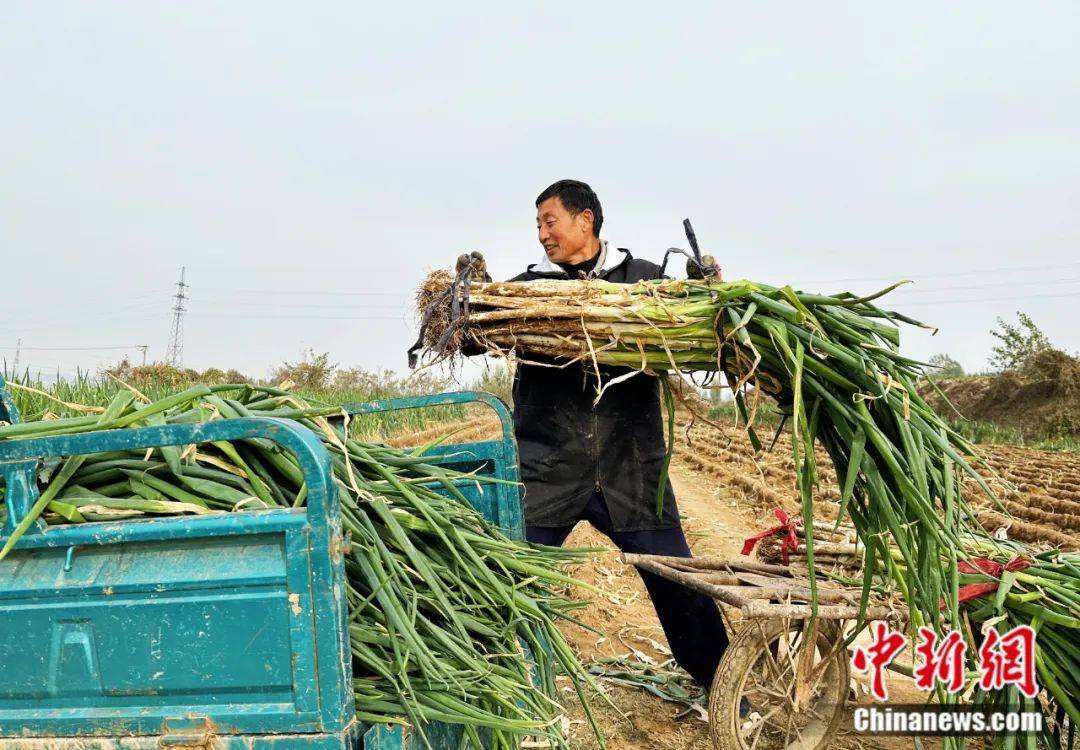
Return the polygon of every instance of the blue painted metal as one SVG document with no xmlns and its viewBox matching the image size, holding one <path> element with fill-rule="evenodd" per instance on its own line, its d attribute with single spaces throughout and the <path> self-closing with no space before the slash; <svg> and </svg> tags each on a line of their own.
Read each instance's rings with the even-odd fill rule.
<svg viewBox="0 0 1080 750">
<path fill-rule="evenodd" d="M 19 423 L 20 419 L 19 414 L 7 386 L 3 373 L 0 373 L 0 421 L 5 421 L 11 424 Z"/>
<path fill-rule="evenodd" d="M 0 442 L 0 464 L 9 518 L 0 536 L 1 543 L 38 498 L 34 476 L 40 458 L 254 437 L 269 438 L 297 455 L 309 489 L 307 509 L 280 509 L 216 516 L 182 517 L 31 528 L 0 566 L 0 745 L 9 750 L 82 750 L 90 741 L 101 750 L 147 750 L 173 746 L 204 746 L 227 750 L 419 750 L 418 737 L 391 726 L 364 727 L 355 720 L 345 610 L 339 508 L 326 450 L 310 432 L 288 420 L 250 418 L 191 425 L 174 425 Z M 502 426 L 502 440 L 441 446 L 430 451 L 432 463 L 505 480 L 499 484 L 460 480 L 459 489 L 486 517 L 516 539 L 522 536 L 516 447 L 509 410 L 491 393 L 467 392 L 348 405 L 351 414 L 482 401 L 497 412 Z M 460 728 L 435 723 L 424 730 L 435 750 L 458 746 Z M 0 376 L 0 419 L 15 423 L 19 416 Z"/>
<path fill-rule="evenodd" d="M 157 747 L 214 737 L 214 748 L 352 750 L 363 727 L 355 719 L 346 619 L 339 500 L 325 449 L 310 431 L 289 420 L 250 418 L 198 424 L 162 426 L 0 442 L 0 460 L 10 525 L 18 521 L 37 497 L 33 474 L 37 461 L 45 457 L 261 437 L 272 440 L 296 455 L 308 486 L 308 507 L 215 516 L 160 518 L 31 529 L 0 564 L 0 736 L 4 747 L 31 746 L 39 739 L 51 748 L 84 747 L 91 736 L 100 748 Z"/>
</svg>

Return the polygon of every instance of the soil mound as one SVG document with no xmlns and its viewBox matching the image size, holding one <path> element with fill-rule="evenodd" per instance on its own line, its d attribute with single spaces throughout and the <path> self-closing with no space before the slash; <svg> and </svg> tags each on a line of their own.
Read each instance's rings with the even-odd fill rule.
<svg viewBox="0 0 1080 750">
<path fill-rule="evenodd" d="M 1019 429 L 1029 440 L 1044 437 L 1080 437 L 1080 360 L 1061 351 L 1050 349 L 1034 355 L 1024 369 L 1004 372 L 998 375 L 968 377 L 939 381 L 938 385 L 959 412 L 968 419 L 990 422 Z M 927 390 L 926 397 L 943 415 L 950 409 L 931 388 Z"/>
</svg>

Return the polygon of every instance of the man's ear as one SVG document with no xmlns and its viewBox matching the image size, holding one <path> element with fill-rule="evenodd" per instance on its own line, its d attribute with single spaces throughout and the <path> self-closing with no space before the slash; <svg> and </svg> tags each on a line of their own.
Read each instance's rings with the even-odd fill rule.
<svg viewBox="0 0 1080 750">
<path fill-rule="evenodd" d="M 587 229 L 589 234 L 593 234 L 592 230 L 595 218 L 594 214 L 591 209 L 585 208 L 578 215 L 586 224 L 585 228 Z"/>
</svg>

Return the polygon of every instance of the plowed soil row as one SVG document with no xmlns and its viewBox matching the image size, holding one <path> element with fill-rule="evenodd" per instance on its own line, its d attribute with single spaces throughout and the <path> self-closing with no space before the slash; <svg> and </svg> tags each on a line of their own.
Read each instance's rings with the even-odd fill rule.
<svg viewBox="0 0 1080 750">
<path fill-rule="evenodd" d="M 1010 538 L 1033 544 L 1048 544 L 1070 550 L 1080 549 L 1077 533 L 1064 533 L 1045 525 L 1029 523 L 1015 518 L 1010 518 L 992 510 L 983 509 L 977 513 L 978 520 L 982 523 L 985 528 L 993 530 L 1004 528 Z"/>
<path fill-rule="evenodd" d="M 966 482 L 965 497 L 981 511 L 979 517 L 990 532 L 1005 528 L 1007 534 L 1025 542 L 1050 544 L 1070 549 L 1080 549 L 1080 455 L 1034 450 L 1011 446 L 979 446 L 989 467 L 980 471 L 990 482 L 1012 518 L 997 511 L 997 507 L 973 479 Z M 780 436 L 771 452 L 755 459 L 750 441 L 742 430 L 734 426 L 723 429 L 681 414 L 677 419 L 676 457 L 691 470 L 705 474 L 727 487 L 729 492 L 742 495 L 743 500 L 766 511 L 774 507 L 782 507 L 789 512 L 799 509 L 790 439 L 786 434 Z M 817 453 L 820 483 L 814 497 L 821 519 L 834 519 L 840 494 L 830 460 L 820 449 Z"/>
<path fill-rule="evenodd" d="M 482 416 L 457 422 L 443 423 L 421 431 L 400 434 L 386 441 L 394 447 L 412 447 L 421 446 L 440 438 L 446 438 L 448 442 L 472 442 L 482 440 L 493 439 L 499 436 L 499 422 L 493 417 Z"/>
<path fill-rule="evenodd" d="M 988 445 L 978 447 L 988 466 L 979 468 L 980 473 L 990 481 L 998 496 L 1014 519 L 1004 517 L 979 489 L 973 480 L 967 480 L 967 496 L 988 512 L 980 513 L 980 519 L 991 530 L 1005 527 L 1010 535 L 1027 542 L 1042 541 L 1069 549 L 1080 549 L 1080 455 L 1068 452 L 1035 450 L 1016 446 Z"/>
<path fill-rule="evenodd" d="M 791 443 L 787 434 L 780 435 L 771 452 L 755 457 L 753 447 L 745 431 L 737 427 L 711 424 L 680 413 L 676 419 L 676 460 L 695 471 L 704 473 L 715 479 L 719 485 L 742 493 L 742 499 L 767 516 L 778 506 L 790 512 L 799 507 Z M 835 516 L 840 493 L 833 468 L 827 454 L 819 450 L 816 455 L 821 483 L 813 498 L 824 517 Z M 759 437 L 764 442 L 773 440 L 769 430 L 763 429 Z"/>
</svg>

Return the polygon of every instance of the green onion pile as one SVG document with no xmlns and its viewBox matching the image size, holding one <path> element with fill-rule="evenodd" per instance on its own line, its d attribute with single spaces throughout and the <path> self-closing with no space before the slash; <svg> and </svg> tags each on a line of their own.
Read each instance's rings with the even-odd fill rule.
<svg viewBox="0 0 1080 750">
<path fill-rule="evenodd" d="M 1036 633 L 1035 655 L 1037 684 L 1048 693 L 1057 738 L 1044 738 L 1048 747 L 1073 747 L 1080 717 L 1080 565 L 1080 554 L 1052 549 L 1036 552 L 1026 545 L 973 535 L 964 541 L 968 556 L 990 559 L 1002 565 L 1020 557 L 1031 565 L 1021 570 L 1003 572 L 999 579 L 979 573 L 959 573 L 959 586 L 999 583 L 996 590 L 965 602 L 954 622 L 957 629 L 994 627 L 1002 634 L 1019 625 L 1030 626 Z M 1020 706 L 1029 711 L 1041 710 L 1036 700 L 1023 696 L 1015 685 L 1008 685 L 1003 695 L 976 693 L 976 702 Z M 1063 736 L 1061 729 L 1065 715 L 1069 717 L 1071 734 Z M 969 631 L 969 641 L 974 640 L 974 632 Z"/>
<path fill-rule="evenodd" d="M 960 540 L 980 525 L 960 492 L 964 473 L 992 497 L 991 489 L 971 464 L 980 462 L 971 444 L 947 425 L 919 395 L 915 384 L 926 375 L 925 365 L 900 354 L 899 324 L 924 325 L 874 304 L 896 285 L 869 297 L 812 294 L 748 281 L 658 280 L 619 285 L 599 280 L 463 284 L 443 271 L 429 275 L 417 296 L 424 323 L 422 361 L 429 363 L 480 350 L 546 366 L 580 365 L 597 374 L 597 399 L 603 398 L 601 366 L 629 367 L 622 379 L 644 373 L 662 376 L 670 437 L 673 431 L 677 374 L 725 374 L 756 450 L 763 446 L 753 429 L 755 411 L 763 393 L 777 401 L 790 427 L 804 527 L 811 529 L 815 515 L 811 493 L 818 480 L 814 446 L 822 446 L 832 460 L 842 488 L 837 524 L 849 517 L 866 549 L 863 607 L 879 568 L 908 603 L 911 630 L 925 625 L 942 632 L 960 623 L 958 561 L 968 556 Z M 1058 582 L 1055 636 L 1039 649 L 1044 663 L 1061 649 L 1080 651 L 1080 570 L 1067 561 L 1054 567 L 1049 576 Z M 1066 680 L 1056 692 L 1047 676 L 1051 697 L 1067 710 L 1074 727 L 1080 719 L 1076 679 Z M 813 537 L 805 544 L 812 592 L 816 592 Z M 1011 612 L 1025 612 L 1035 604 L 1006 597 L 1005 608 Z M 993 556 L 1012 556 L 1016 550 L 1003 542 Z M 977 653 L 977 644 L 969 644 L 969 654 Z"/>
<path fill-rule="evenodd" d="M 314 406 L 281 390 L 247 385 L 197 386 L 152 403 L 129 390 L 120 391 L 100 413 L 0 427 L 0 441 L 119 428 L 207 421 L 254 416 L 294 418 L 319 436 L 330 454 L 341 499 L 343 529 L 352 536 L 345 562 L 357 717 L 372 723 L 406 722 L 422 733 L 426 722 L 441 721 L 462 726 L 469 747 L 517 748 L 524 736 L 565 748 L 554 671 L 569 675 L 580 697 L 590 681 L 554 622 L 578 605 L 561 596 L 561 589 L 575 582 L 559 571 L 582 552 L 532 546 L 509 539 L 470 507 L 451 482 L 462 475 L 426 463 L 423 447 L 410 452 L 348 438 L 325 419 L 342 413 L 339 406 Z M 37 517 L 53 524 L 168 514 L 208 514 L 303 505 L 306 493 L 300 469 L 290 453 L 264 439 L 73 456 L 44 463 L 40 472 L 41 498 L 0 551 L 3 558 Z"/>
</svg>

